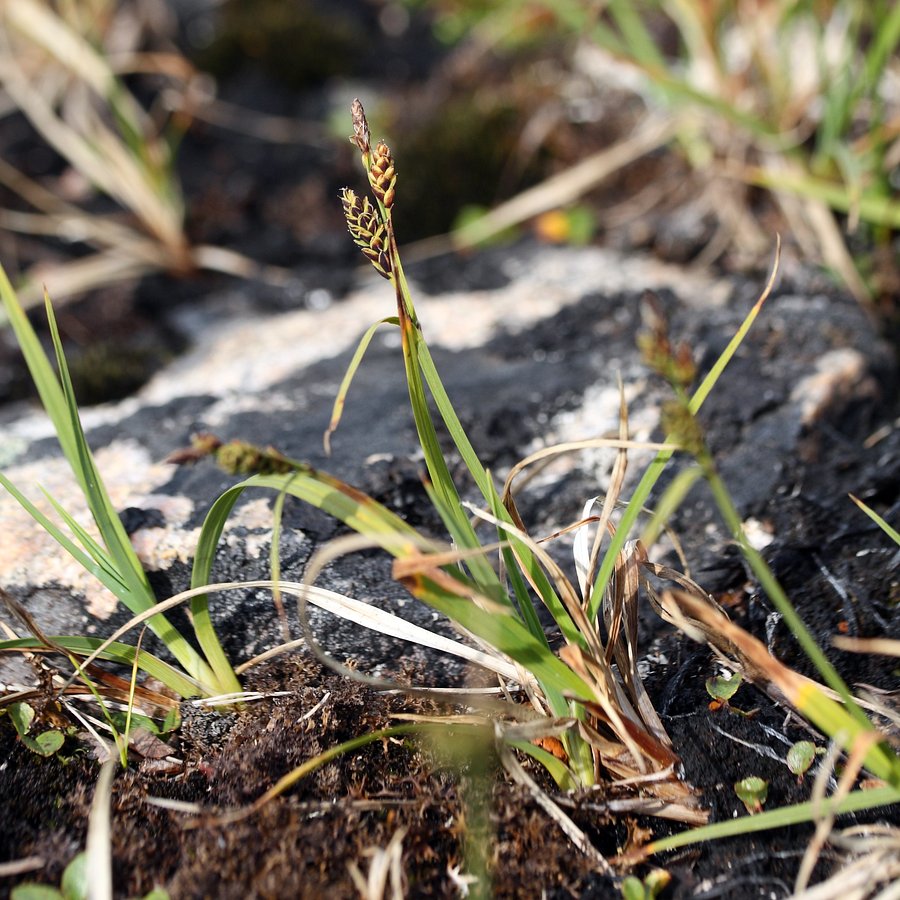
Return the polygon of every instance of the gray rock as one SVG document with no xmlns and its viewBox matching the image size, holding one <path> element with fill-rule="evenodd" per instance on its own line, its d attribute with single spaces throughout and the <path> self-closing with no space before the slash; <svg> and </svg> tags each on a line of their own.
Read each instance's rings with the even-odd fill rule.
<svg viewBox="0 0 900 900">
<path fill-rule="evenodd" d="M 370 278 L 347 298 L 325 309 L 208 319 L 213 302 L 178 314 L 195 329 L 193 346 L 129 400 L 83 411 L 100 470 L 162 598 L 186 587 L 199 526 L 215 497 L 236 481 L 207 462 L 179 469 L 162 461 L 200 430 L 269 445 L 362 487 L 426 531 L 441 533 L 419 482 L 420 457 L 409 412 L 396 330 L 386 325 L 371 347 L 354 382 L 330 460 L 323 455 L 322 439 L 336 391 L 359 336 L 370 323 L 393 312 L 393 293 L 386 282 Z M 646 370 L 635 347 L 643 291 L 656 290 L 671 318 L 673 337 L 690 343 L 702 370 L 709 367 L 734 333 L 764 283 L 737 283 L 610 251 L 522 245 L 455 262 L 461 282 L 485 285 L 459 294 L 433 285 L 414 293 L 427 338 L 466 428 L 489 468 L 500 475 L 519 458 L 545 444 L 615 432 L 619 376 L 623 379 L 635 439 L 656 439 L 659 408 L 667 390 Z M 797 463 L 834 465 L 828 434 L 836 428 L 854 450 L 854 472 L 870 482 L 852 486 L 859 494 L 874 489 L 876 466 L 866 458 L 862 440 L 888 420 L 896 370 L 891 356 L 856 303 L 836 293 L 798 294 L 785 285 L 771 300 L 702 414 L 710 442 L 742 515 L 762 530 L 762 542 L 778 542 L 790 527 L 773 512 L 773 500 L 803 489 Z M 49 632 L 105 634 L 128 619 L 108 593 L 62 553 L 9 496 L 0 496 L 0 579 Z M 0 410 L 0 460 L 8 477 L 38 501 L 38 482 L 77 517 L 85 510 L 42 414 L 22 404 Z M 584 499 L 603 491 L 612 457 L 608 452 L 561 460 L 543 472 L 522 499 L 522 510 L 539 533 L 577 519 Z M 213 575 L 218 580 L 268 578 L 272 495 L 248 492 L 236 507 L 221 544 Z M 370 552 L 333 563 L 320 584 L 387 608 L 419 624 L 452 633 L 449 626 L 391 582 L 386 562 Z M 280 624 L 267 591 L 217 596 L 213 611 L 227 650 L 237 661 L 280 642 Z M 410 646 L 315 613 L 312 621 L 321 640 L 338 659 L 357 658 L 368 671 L 391 672 L 426 658 Z M 313 551 L 341 530 L 323 514 L 290 500 L 286 509 L 281 551 L 284 576 L 298 580 Z M 710 523 L 709 504 L 701 492 L 677 519 L 689 549 L 712 579 L 734 577 L 733 563 L 719 571 L 727 535 Z M 429 661 L 432 684 L 455 676 L 458 665 Z M 4 662 L 3 681 L 23 675 Z M 891 471 L 900 472 L 896 443 L 892 443 Z M 630 471 L 639 474 L 642 456 L 636 453 Z"/>
</svg>

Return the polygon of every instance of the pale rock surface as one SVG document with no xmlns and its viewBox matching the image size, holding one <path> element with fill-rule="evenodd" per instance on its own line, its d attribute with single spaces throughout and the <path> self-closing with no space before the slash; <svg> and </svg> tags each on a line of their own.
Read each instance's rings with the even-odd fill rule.
<svg viewBox="0 0 900 900">
<path fill-rule="evenodd" d="M 193 346 L 127 401 L 84 410 L 84 423 L 116 508 L 131 511 L 134 545 L 162 596 L 187 587 L 190 560 L 205 510 L 232 480 L 206 463 L 180 471 L 161 460 L 201 429 L 274 446 L 361 486 L 415 518 L 424 501 L 417 483 L 419 458 L 408 414 L 396 330 L 384 325 L 356 377 L 330 461 L 323 456 L 321 438 L 341 376 L 364 328 L 393 312 L 393 291 L 382 279 L 366 278 L 355 292 L 327 308 L 209 321 L 193 337 Z M 672 319 L 674 337 L 689 341 L 702 367 L 708 367 L 731 337 L 766 279 L 750 284 L 718 279 L 644 258 L 593 248 L 552 248 L 529 245 L 490 252 L 505 285 L 471 292 L 425 293 L 412 284 L 422 325 L 473 441 L 498 472 L 543 445 L 616 432 L 621 376 L 635 439 L 654 439 L 663 389 L 644 367 L 635 348 L 641 292 L 659 291 Z M 808 297 L 790 290 L 770 301 L 718 394 L 708 428 L 743 515 L 766 518 L 766 505 L 804 441 L 804 428 L 828 417 L 830 410 L 861 402 L 876 409 L 894 372 L 865 317 L 851 301 L 820 292 Z M 5 493 L 0 496 L 0 582 L 24 602 L 49 632 L 108 630 L 126 619 L 112 597 L 73 562 Z M 0 411 L 0 461 L 7 476 L 49 514 L 43 488 L 86 525 L 87 513 L 64 462 L 53 447 L 46 418 L 32 407 L 23 404 Z M 540 474 L 530 509 L 539 530 L 576 518 L 582 501 L 604 489 L 613 457 L 609 452 L 593 451 L 577 459 L 567 457 Z M 227 527 L 214 578 L 267 578 L 271 533 L 271 497 L 256 494 L 239 503 Z M 280 632 L 269 594 L 217 599 L 216 614 L 230 652 L 239 659 L 277 642 Z M 327 586 L 388 606 L 428 626 L 436 616 L 404 598 L 380 563 L 362 557 L 333 564 Z M 288 504 L 281 552 L 286 576 L 298 579 L 314 548 L 337 531 L 323 516 Z M 313 616 L 338 657 L 364 655 L 389 670 L 411 655 L 407 647 Z M 634 473 L 646 454 L 633 457 Z"/>
</svg>

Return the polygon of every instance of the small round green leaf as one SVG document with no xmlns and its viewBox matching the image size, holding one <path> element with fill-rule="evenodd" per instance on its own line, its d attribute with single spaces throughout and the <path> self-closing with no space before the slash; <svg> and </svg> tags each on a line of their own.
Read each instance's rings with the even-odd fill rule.
<svg viewBox="0 0 900 900">
<path fill-rule="evenodd" d="M 717 676 L 707 679 L 705 683 L 706 689 L 708 693 L 714 700 L 727 701 L 734 695 L 740 685 L 742 678 L 737 672 L 728 677 L 722 676 Z"/>
<path fill-rule="evenodd" d="M 815 746 L 812 742 L 804 740 L 795 743 L 791 746 L 786 755 L 786 763 L 791 772 L 798 776 L 804 775 L 811 765 L 816 754 L 816 750 Z"/>
<path fill-rule="evenodd" d="M 28 748 L 39 755 L 48 757 L 53 755 L 59 751 L 62 747 L 64 742 L 64 736 L 60 731 L 54 730 L 49 730 L 33 737 L 23 736 L 22 739 Z"/>
<path fill-rule="evenodd" d="M 67 866 L 63 873 L 60 886 L 65 900 L 87 900 L 88 894 L 88 882 L 87 855 L 84 851 L 74 857 Z"/>
<path fill-rule="evenodd" d="M 28 732 L 35 715 L 34 709 L 28 703 L 22 702 L 18 702 L 10 705 L 9 710 L 10 717 L 19 736 L 24 737 Z"/>
<path fill-rule="evenodd" d="M 747 809 L 748 813 L 760 812 L 767 798 L 768 782 L 757 776 L 751 776 L 735 783 L 734 788 L 735 792 Z"/>
<path fill-rule="evenodd" d="M 634 876 L 628 876 L 622 881 L 621 890 L 624 900 L 646 900 L 647 894 L 645 887 L 642 881 Z"/>
</svg>

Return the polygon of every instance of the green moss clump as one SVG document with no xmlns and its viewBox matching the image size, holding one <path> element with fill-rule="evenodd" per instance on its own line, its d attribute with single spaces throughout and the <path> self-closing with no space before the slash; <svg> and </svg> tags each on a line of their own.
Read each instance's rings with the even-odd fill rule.
<svg viewBox="0 0 900 900">
<path fill-rule="evenodd" d="M 79 405 L 87 406 L 122 399 L 133 394 L 166 362 L 169 355 L 159 347 L 136 347 L 119 341 L 101 340 L 87 346 L 80 352 L 69 352 L 69 368 Z"/>
</svg>

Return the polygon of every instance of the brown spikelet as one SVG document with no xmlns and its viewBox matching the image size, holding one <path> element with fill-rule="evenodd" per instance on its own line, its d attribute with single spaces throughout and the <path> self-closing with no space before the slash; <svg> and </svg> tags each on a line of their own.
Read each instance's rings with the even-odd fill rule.
<svg viewBox="0 0 900 900">
<path fill-rule="evenodd" d="M 638 345 L 646 364 L 672 384 L 684 389 L 688 387 L 696 375 L 696 368 L 690 347 L 684 343 L 673 345 L 670 339 L 668 319 L 658 298 L 649 291 L 642 297 L 641 314 L 647 329 L 638 336 Z"/>
<path fill-rule="evenodd" d="M 369 174 L 372 190 L 382 202 L 386 209 L 390 209 L 394 201 L 396 177 L 394 162 L 390 149 L 384 142 L 379 142 L 376 147 Z"/>
<path fill-rule="evenodd" d="M 222 441 L 215 435 L 204 432 L 191 434 L 191 447 L 177 450 L 168 455 L 164 462 L 179 465 L 198 462 L 216 452 L 222 446 Z"/>
<path fill-rule="evenodd" d="M 349 139 L 355 144 L 362 154 L 367 154 L 370 152 L 370 133 L 365 111 L 361 103 L 358 99 L 354 99 L 351 108 L 352 121 L 354 134 Z"/>
<path fill-rule="evenodd" d="M 342 203 L 350 234 L 354 241 L 383 277 L 389 278 L 392 270 L 390 255 L 388 251 L 388 239 L 386 226 L 380 219 L 378 212 L 367 197 L 361 197 L 349 188 L 344 188 L 341 194 Z"/>
</svg>

